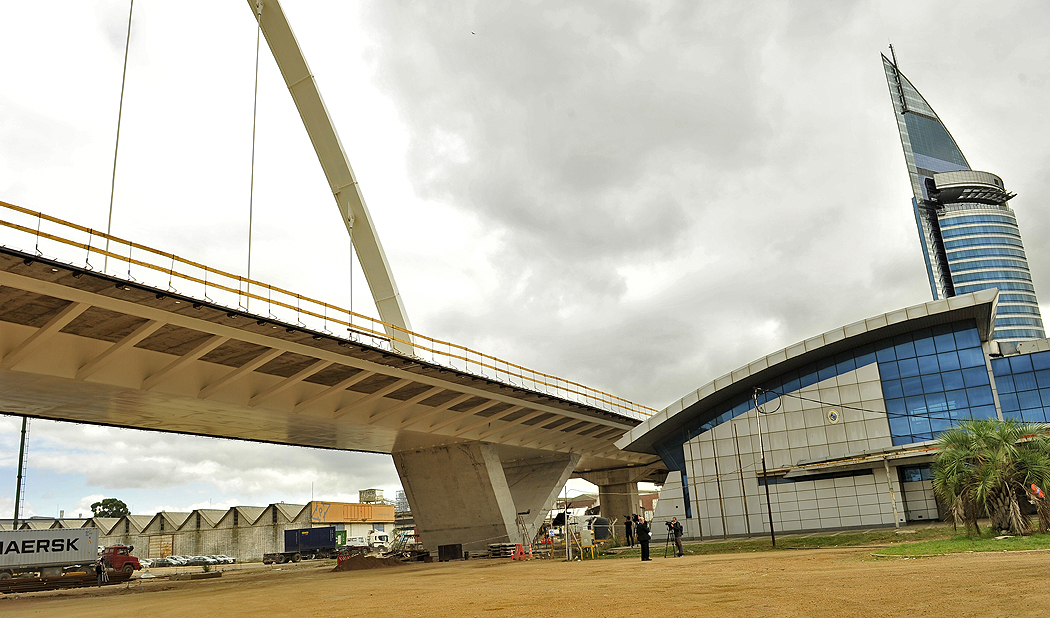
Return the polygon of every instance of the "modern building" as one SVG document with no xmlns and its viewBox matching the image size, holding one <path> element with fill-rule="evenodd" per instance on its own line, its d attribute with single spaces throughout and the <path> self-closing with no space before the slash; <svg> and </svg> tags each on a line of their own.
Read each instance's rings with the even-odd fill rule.
<svg viewBox="0 0 1050 618">
<path fill-rule="evenodd" d="M 932 491 L 933 440 L 938 433 L 965 419 L 1008 418 L 1039 422 L 1050 420 L 1050 341 L 1042 340 L 1016 344 L 993 341 L 998 299 L 1007 293 L 990 288 L 910 307 L 850 324 L 770 354 L 698 388 L 623 436 L 616 444 L 620 449 L 658 454 L 670 471 L 656 508 L 657 527 L 662 519 L 677 516 L 692 537 L 769 534 L 763 457 L 764 453 L 774 530 L 780 532 L 879 526 L 937 519 L 941 513 Z"/>
<path fill-rule="evenodd" d="M 883 62 L 913 191 L 912 205 L 934 300 L 994 287 L 1001 290 L 993 338 L 999 341 L 1020 341 L 1045 337 L 1030 271 L 1015 214 L 1008 203 L 1015 195 L 1005 189 L 1002 179 L 994 174 L 972 170 L 957 144 L 933 109 L 898 68 L 895 61 L 882 55 Z"/>
</svg>

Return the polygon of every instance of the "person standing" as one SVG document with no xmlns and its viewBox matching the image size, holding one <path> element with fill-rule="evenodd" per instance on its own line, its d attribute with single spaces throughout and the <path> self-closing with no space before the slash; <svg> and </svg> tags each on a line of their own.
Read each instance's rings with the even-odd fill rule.
<svg viewBox="0 0 1050 618">
<path fill-rule="evenodd" d="M 636 516 L 634 527 L 637 539 L 641 547 L 641 561 L 650 561 L 649 552 L 650 531 L 644 516 Z"/>
<path fill-rule="evenodd" d="M 105 571 L 104 563 L 102 558 L 100 557 L 96 563 L 95 568 L 97 579 L 97 586 L 101 587 L 103 580 L 103 575 Z"/>
<path fill-rule="evenodd" d="M 626 538 L 628 543 L 630 547 L 634 547 L 634 536 L 632 518 L 633 517 L 625 515 L 625 526 Z"/>
<path fill-rule="evenodd" d="M 684 550 L 682 542 L 683 532 L 683 527 L 676 517 L 673 517 L 671 521 L 671 530 L 673 534 L 677 557 L 681 557 L 684 556 Z"/>
</svg>

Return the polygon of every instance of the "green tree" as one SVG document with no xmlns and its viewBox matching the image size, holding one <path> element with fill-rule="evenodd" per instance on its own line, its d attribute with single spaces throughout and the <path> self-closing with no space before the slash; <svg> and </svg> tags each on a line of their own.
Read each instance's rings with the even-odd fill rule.
<svg viewBox="0 0 1050 618">
<path fill-rule="evenodd" d="M 128 507 L 123 501 L 115 498 L 105 498 L 99 502 L 93 503 L 91 507 L 94 517 L 122 517 L 130 514 Z"/>
<path fill-rule="evenodd" d="M 947 507 L 955 522 L 979 533 L 977 518 L 987 514 L 994 529 L 1021 535 L 1027 532 L 1030 519 L 1020 508 L 1020 501 L 1030 495 L 1031 483 L 1046 488 L 1050 479 L 1050 425 L 1039 423 L 1021 423 L 1011 420 L 975 420 L 961 422 L 957 427 L 943 433 L 937 440 L 938 452 L 933 467 L 935 493 Z"/>
</svg>

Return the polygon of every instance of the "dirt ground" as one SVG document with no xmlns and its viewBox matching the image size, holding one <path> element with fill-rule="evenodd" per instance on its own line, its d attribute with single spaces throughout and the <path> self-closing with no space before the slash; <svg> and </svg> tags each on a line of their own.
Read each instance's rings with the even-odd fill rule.
<svg viewBox="0 0 1050 618">
<path fill-rule="evenodd" d="M 847 616 L 870 617 L 1004 617 L 1046 615 L 1050 602 L 1047 574 L 1048 552 L 959 554 L 932 558 L 876 559 L 863 549 L 833 549 L 655 559 L 648 564 L 629 559 L 578 562 L 489 560 L 481 559 L 448 563 L 414 564 L 388 569 L 331 572 L 332 564 L 255 568 L 225 572 L 220 579 L 190 581 L 144 580 L 109 587 L 0 596 L 0 616 L 61 618 L 131 616 L 255 616 L 345 617 L 349 616 L 534 617 L 741 616 L 813 617 Z"/>
</svg>

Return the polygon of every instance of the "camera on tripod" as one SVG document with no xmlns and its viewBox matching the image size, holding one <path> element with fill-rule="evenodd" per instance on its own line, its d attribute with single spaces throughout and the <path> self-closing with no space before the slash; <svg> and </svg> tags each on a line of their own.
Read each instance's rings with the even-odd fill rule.
<svg viewBox="0 0 1050 618">
<path fill-rule="evenodd" d="M 665 524 L 668 532 L 673 532 L 674 528 L 674 524 L 670 521 L 666 521 Z"/>
</svg>

